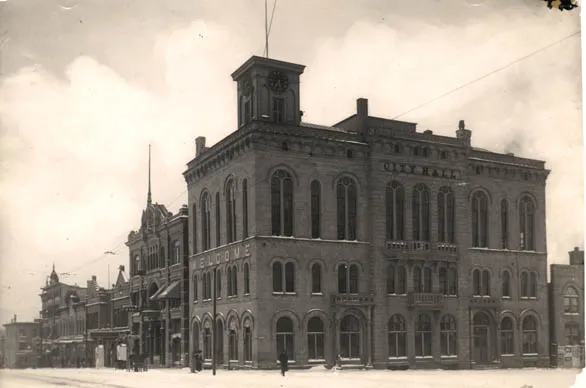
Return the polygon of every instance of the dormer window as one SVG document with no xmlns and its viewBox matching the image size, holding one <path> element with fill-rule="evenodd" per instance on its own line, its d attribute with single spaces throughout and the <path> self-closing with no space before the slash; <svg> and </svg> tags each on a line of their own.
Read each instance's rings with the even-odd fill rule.
<svg viewBox="0 0 586 388">
<path fill-rule="evenodd" d="M 285 106 L 284 99 L 275 97 L 274 99 L 273 97 L 273 119 L 276 123 L 280 123 L 284 122 L 285 114 Z"/>
</svg>

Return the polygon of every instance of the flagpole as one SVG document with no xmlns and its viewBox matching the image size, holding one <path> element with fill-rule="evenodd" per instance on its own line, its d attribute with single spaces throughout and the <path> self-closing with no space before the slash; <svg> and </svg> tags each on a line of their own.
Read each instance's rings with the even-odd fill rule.
<svg viewBox="0 0 586 388">
<path fill-rule="evenodd" d="M 265 44 L 266 58 L 270 57 L 269 56 L 268 33 L 268 19 L 267 11 L 268 13 L 267 6 L 267 0 L 265 0 Z"/>
</svg>

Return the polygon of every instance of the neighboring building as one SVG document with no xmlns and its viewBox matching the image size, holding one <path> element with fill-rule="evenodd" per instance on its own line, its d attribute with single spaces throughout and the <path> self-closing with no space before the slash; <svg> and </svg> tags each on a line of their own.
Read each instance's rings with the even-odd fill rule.
<svg viewBox="0 0 586 388">
<path fill-rule="evenodd" d="M 575 367 L 584 368 L 584 338 L 585 334 L 584 305 L 584 251 L 577 248 L 569 252 L 569 264 L 550 264 L 549 303 L 550 334 L 552 366 L 563 367 Z"/>
<path fill-rule="evenodd" d="M 85 307 L 88 289 L 73 285 L 61 283 L 53 265 L 53 269 L 46 284 L 42 289 L 41 297 L 42 305 L 41 315 L 43 350 L 44 358 L 49 365 L 56 366 L 75 366 L 83 360 L 90 360 L 93 356 L 86 352 L 85 333 L 86 312 Z"/>
<path fill-rule="evenodd" d="M 219 364 L 235 366 L 276 367 L 278 352 L 286 350 L 294 365 L 334 364 L 339 355 L 341 362 L 379 368 L 445 368 L 545 366 L 549 364 L 549 332 L 547 310 L 545 187 L 548 173 L 543 162 L 471 147 L 471 132 L 461 120 L 455 138 L 417 131 L 413 123 L 369 116 L 367 99 L 358 99 L 356 114 L 330 127 L 301 122 L 300 79 L 304 66 L 253 56 L 231 75 L 237 83 L 238 129 L 208 149 L 202 136 L 196 139 L 196 154 L 183 174 L 188 185 L 191 352 L 200 348 L 208 363 L 212 357 L 212 297 L 217 292 L 216 338 Z M 166 213 L 149 204 L 161 220 Z"/>
<path fill-rule="evenodd" d="M 186 355 L 188 351 L 189 337 L 188 314 L 188 290 L 189 286 L 187 249 L 188 213 L 184 205 L 175 216 L 162 205 L 151 201 L 150 174 L 150 153 L 149 156 L 149 185 L 146 209 L 143 211 L 140 230 L 130 232 L 127 243 L 130 257 L 130 277 L 129 281 L 131 310 L 130 322 L 131 328 L 131 336 L 130 351 L 134 353 L 139 352 L 147 356 L 151 364 L 168 366 L 177 365 L 187 365 Z"/>
<path fill-rule="evenodd" d="M 35 340 L 39 334 L 39 322 L 17 322 L 15 315 L 13 320 L 9 323 L 3 325 L 6 330 L 3 347 L 3 357 L 4 367 L 9 368 L 21 368 L 36 367 L 38 360 L 38 352 L 36 352 Z"/>
</svg>

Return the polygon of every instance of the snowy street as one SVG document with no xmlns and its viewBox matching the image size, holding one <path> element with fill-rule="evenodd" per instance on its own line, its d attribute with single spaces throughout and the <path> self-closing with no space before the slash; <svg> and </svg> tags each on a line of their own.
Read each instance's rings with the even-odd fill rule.
<svg viewBox="0 0 586 388">
<path fill-rule="evenodd" d="M 349 371 L 338 371 L 316 368 L 311 370 L 301 371 L 290 371 L 285 378 L 281 376 L 278 371 L 232 371 L 218 370 L 216 377 L 208 370 L 198 374 L 190 374 L 188 369 L 178 370 L 161 369 L 138 373 L 109 369 L 74 369 L 4 370 L 0 371 L 0 385 L 4 388 L 46 388 L 57 385 L 86 388 L 108 387 L 117 388 L 141 388 L 165 386 L 182 387 L 193 387 L 195 383 L 207 387 L 220 387 L 233 388 L 258 387 L 285 388 L 318 386 L 355 387 L 448 388 L 458 387 L 475 388 L 559 388 L 586 386 L 585 374 L 581 374 L 576 382 L 578 371 L 571 369 L 521 369 L 478 371 L 469 370 L 457 371 Z"/>
</svg>

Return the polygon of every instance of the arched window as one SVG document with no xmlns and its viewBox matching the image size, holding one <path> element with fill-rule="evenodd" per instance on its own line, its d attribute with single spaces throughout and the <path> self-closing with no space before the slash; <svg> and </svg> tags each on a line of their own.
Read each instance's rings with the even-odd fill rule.
<svg viewBox="0 0 586 388">
<path fill-rule="evenodd" d="M 350 177 L 342 177 L 337 183 L 337 234 L 338 240 L 357 240 L 357 225 L 356 221 L 357 213 L 357 188 L 355 183 Z"/>
<path fill-rule="evenodd" d="M 285 265 L 285 292 L 291 293 L 295 292 L 295 267 L 293 262 L 287 262 Z"/>
<path fill-rule="evenodd" d="M 343 358 L 352 359 L 356 359 L 360 357 L 360 324 L 357 318 L 351 315 L 347 315 L 340 321 L 340 356 Z"/>
<path fill-rule="evenodd" d="M 293 322 L 290 318 L 286 317 L 280 317 L 276 324 L 277 355 L 281 354 L 281 352 L 285 351 L 287 355 L 289 360 L 295 360 L 294 339 L 294 327 Z"/>
<path fill-rule="evenodd" d="M 437 196 L 438 216 L 438 242 L 454 243 L 455 212 L 454 197 L 453 191 L 448 187 L 443 186 L 439 191 Z"/>
<path fill-rule="evenodd" d="M 413 230 L 413 240 L 424 241 L 430 241 L 430 197 L 429 190 L 425 184 L 418 184 L 413 188 L 412 203 L 412 210 L 413 222 L 412 226 Z"/>
<path fill-rule="evenodd" d="M 173 259 L 171 263 L 171 265 L 177 264 L 181 262 L 181 256 L 180 252 L 181 252 L 180 246 L 180 242 L 176 240 L 173 245 Z"/>
<path fill-rule="evenodd" d="M 292 236 L 293 232 L 293 181 L 290 173 L 284 170 L 278 170 L 272 175 L 271 182 L 271 203 L 272 235 L 283 236 Z"/>
<path fill-rule="evenodd" d="M 574 287 L 570 286 L 564 291 L 563 299 L 564 313 L 569 314 L 579 314 L 579 307 L 580 303 L 578 291 Z"/>
<path fill-rule="evenodd" d="M 358 293 L 358 282 L 359 278 L 358 269 L 357 265 L 353 264 L 349 265 L 343 264 L 338 265 L 338 292 L 342 294 L 348 294 L 346 293 L 354 294 Z"/>
<path fill-rule="evenodd" d="M 423 280 L 422 271 L 420 267 L 416 266 L 414 267 L 413 268 L 413 282 L 414 292 L 418 293 L 422 293 L 423 291 Z"/>
<path fill-rule="evenodd" d="M 388 357 L 391 358 L 406 357 L 407 339 L 407 334 L 405 322 L 404 318 L 398 314 L 394 314 L 390 319 L 388 323 L 388 348 L 389 353 Z"/>
<path fill-rule="evenodd" d="M 529 293 L 529 279 L 528 272 L 522 270 L 521 275 L 521 297 L 525 297 L 524 298 L 528 297 Z"/>
<path fill-rule="evenodd" d="M 312 280 L 311 286 L 312 288 L 311 290 L 312 294 L 318 294 L 322 293 L 322 272 L 321 265 L 317 263 L 314 263 L 311 268 Z"/>
<path fill-rule="evenodd" d="M 231 283 L 232 275 L 232 269 L 230 265 L 227 269 L 227 296 L 229 297 L 233 295 L 232 292 L 232 281 Z"/>
<path fill-rule="evenodd" d="M 506 199 L 502 199 L 500 204 L 501 224 L 501 249 L 509 249 L 509 228 L 508 224 L 509 220 L 508 213 L 508 203 Z"/>
<path fill-rule="evenodd" d="M 198 253 L 197 244 L 197 210 L 195 202 L 192 207 L 192 212 L 191 216 L 192 222 L 192 253 L 194 254 Z"/>
<path fill-rule="evenodd" d="M 249 265 L 246 261 L 246 263 L 244 263 L 244 294 L 246 295 L 250 293 L 250 272 Z"/>
<path fill-rule="evenodd" d="M 205 327 L 204 330 L 203 339 L 204 345 L 203 358 L 206 360 L 211 360 L 212 358 L 212 335 L 211 328 L 209 327 Z"/>
<path fill-rule="evenodd" d="M 207 283 L 206 287 L 207 293 L 207 300 L 211 300 L 212 298 L 212 286 L 211 275 L 211 271 L 209 271 L 206 273 Z"/>
<path fill-rule="evenodd" d="M 325 360 L 325 334 L 323 321 L 318 317 L 312 317 L 308 322 L 307 326 L 308 344 L 308 359 L 313 361 L 316 360 Z"/>
<path fill-rule="evenodd" d="M 315 180 L 311 182 L 311 232 L 312 238 L 320 238 L 321 236 L 321 185 L 319 181 Z"/>
<path fill-rule="evenodd" d="M 423 271 L 423 275 L 424 279 L 423 280 L 423 292 L 426 293 L 430 293 L 432 292 L 433 284 L 432 273 L 432 269 L 428 267 L 425 267 Z"/>
<path fill-rule="evenodd" d="M 386 188 L 386 222 L 387 240 L 404 240 L 404 224 L 405 202 L 405 194 L 403 186 L 398 181 L 391 181 Z"/>
<path fill-rule="evenodd" d="M 394 265 L 391 264 L 387 266 L 387 294 L 395 294 L 396 292 L 395 277 L 395 269 Z"/>
<path fill-rule="evenodd" d="M 455 296 L 459 293 L 457 291 L 458 289 L 458 283 L 457 270 L 454 268 L 449 268 L 448 271 L 448 295 Z"/>
<path fill-rule="evenodd" d="M 481 283 L 481 272 L 478 268 L 473 271 L 473 295 L 474 295 L 478 296 L 482 294 Z"/>
<path fill-rule="evenodd" d="M 165 261 L 165 248 L 161 246 L 159 250 L 159 268 L 164 268 L 166 264 Z"/>
<path fill-rule="evenodd" d="M 488 198 L 486 194 L 480 190 L 474 193 L 472 200 L 472 247 L 488 247 Z"/>
<path fill-rule="evenodd" d="M 217 270 L 216 268 L 214 283 L 215 281 L 216 298 L 221 298 L 222 294 L 222 271 L 219 267 Z"/>
<path fill-rule="evenodd" d="M 236 241 L 236 208 L 235 187 L 234 180 L 230 179 L 226 185 L 226 190 L 225 194 L 226 200 L 226 229 L 227 243 L 230 243 Z"/>
<path fill-rule="evenodd" d="M 438 278 L 439 276 L 439 281 L 440 293 L 444 295 L 448 295 L 448 283 L 447 268 L 443 267 L 439 269 Z"/>
<path fill-rule="evenodd" d="M 215 198 L 215 220 L 216 230 L 215 228 L 216 234 L 216 247 L 219 247 L 221 244 L 221 220 L 220 199 L 220 194 L 221 193 L 217 192 Z"/>
<path fill-rule="evenodd" d="M 198 278 L 197 274 L 194 274 L 193 277 L 193 299 L 194 301 L 198 301 Z"/>
<path fill-rule="evenodd" d="M 529 196 L 524 196 L 521 200 L 519 204 L 520 237 L 521 241 L 521 250 L 535 251 L 535 206 L 533 201 Z"/>
<path fill-rule="evenodd" d="M 210 208 L 210 198 L 207 192 L 202 195 L 201 208 L 202 230 L 202 250 L 205 251 L 211 249 L 211 231 Z"/>
<path fill-rule="evenodd" d="M 274 262 L 272 266 L 273 278 L 273 292 L 282 292 L 284 291 L 283 286 L 283 266 L 281 262 Z"/>
<path fill-rule="evenodd" d="M 224 348 L 223 344 L 224 338 L 224 332 L 223 323 L 219 318 L 216 322 L 216 326 L 214 331 L 217 332 L 213 335 L 215 336 L 216 344 L 216 352 L 217 358 L 216 356 L 217 363 L 221 365 L 222 364 L 224 363 Z"/>
<path fill-rule="evenodd" d="M 501 322 L 501 355 L 511 355 L 515 353 L 514 346 L 514 338 L 513 323 L 511 317 L 504 317 Z"/>
<path fill-rule="evenodd" d="M 506 270 L 502 272 L 502 297 L 511 297 L 510 273 Z"/>
<path fill-rule="evenodd" d="M 532 271 L 529 275 L 530 284 L 529 291 L 529 297 L 536 298 L 537 296 L 537 273 Z"/>
<path fill-rule="evenodd" d="M 229 347 L 229 360 L 232 362 L 238 362 L 238 346 L 237 335 L 236 330 L 232 329 L 229 332 L 229 339 L 228 343 Z"/>
<path fill-rule="evenodd" d="M 522 323 L 523 337 L 523 354 L 538 354 L 538 342 L 537 321 L 534 316 L 529 315 L 524 318 Z"/>
<path fill-rule="evenodd" d="M 485 296 L 491 296 L 490 272 L 486 269 L 482 271 L 482 295 Z"/>
<path fill-rule="evenodd" d="M 252 360 L 252 332 L 251 323 L 249 319 L 245 319 L 243 323 L 244 331 L 244 339 L 243 344 L 244 358 L 245 362 L 251 362 Z"/>
<path fill-rule="evenodd" d="M 248 237 L 248 190 L 247 179 L 242 180 L 242 202 L 243 232 L 243 239 Z"/>
<path fill-rule="evenodd" d="M 396 276 L 397 274 L 396 289 L 396 293 L 400 295 L 402 295 L 406 294 L 406 270 L 405 266 L 401 265 L 397 267 Z"/>
<path fill-rule="evenodd" d="M 432 347 L 432 331 L 431 320 L 427 314 L 419 314 L 416 321 L 415 330 L 415 353 L 416 357 L 428 357 L 432 355 L 431 351 Z"/>
<path fill-rule="evenodd" d="M 234 266 L 229 266 L 227 270 L 227 288 L 228 296 L 236 296 L 238 292 L 237 289 L 237 269 L 236 265 L 232 265 Z"/>
<path fill-rule="evenodd" d="M 440 350 L 442 356 L 452 356 L 457 354 L 457 332 L 456 321 L 453 316 L 447 315 L 442 318 L 440 325 Z"/>
</svg>

